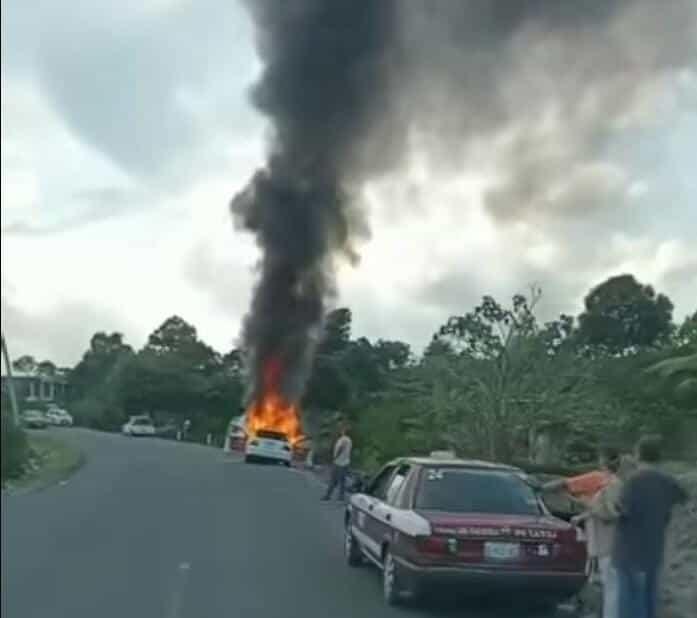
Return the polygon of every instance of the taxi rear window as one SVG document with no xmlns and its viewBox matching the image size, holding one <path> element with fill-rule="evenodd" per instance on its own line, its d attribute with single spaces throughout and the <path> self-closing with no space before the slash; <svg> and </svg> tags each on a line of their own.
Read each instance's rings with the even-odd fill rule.
<svg viewBox="0 0 697 618">
<path fill-rule="evenodd" d="M 415 507 L 419 509 L 461 513 L 536 515 L 541 513 L 539 502 L 533 490 L 522 480 L 515 475 L 507 472 L 461 468 L 427 468 L 422 471 L 419 489 L 416 496 Z"/>
</svg>

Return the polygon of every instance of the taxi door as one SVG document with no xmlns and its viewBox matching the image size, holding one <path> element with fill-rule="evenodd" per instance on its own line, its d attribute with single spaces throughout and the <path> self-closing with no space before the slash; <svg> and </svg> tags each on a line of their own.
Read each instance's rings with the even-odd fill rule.
<svg viewBox="0 0 697 618">
<path fill-rule="evenodd" d="M 395 524 L 393 520 L 399 507 L 398 503 L 402 494 L 402 490 L 406 482 L 411 466 L 405 463 L 397 466 L 390 478 L 384 490 L 370 512 L 370 535 L 377 553 L 377 558 L 382 562 L 382 547 L 386 544 L 391 544 L 395 535 Z"/>
<path fill-rule="evenodd" d="M 377 562 L 381 559 L 381 550 L 380 546 L 381 530 L 379 523 L 384 517 L 385 497 L 396 467 L 395 465 L 389 464 L 383 468 L 368 486 L 365 492 L 351 499 L 351 522 L 355 538 L 367 554 Z"/>
</svg>

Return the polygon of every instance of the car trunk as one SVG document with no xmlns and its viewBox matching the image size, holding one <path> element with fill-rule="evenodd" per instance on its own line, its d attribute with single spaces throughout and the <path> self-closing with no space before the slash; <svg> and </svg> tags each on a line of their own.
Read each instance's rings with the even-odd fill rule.
<svg viewBox="0 0 697 618">
<path fill-rule="evenodd" d="M 585 563 L 585 545 L 577 539 L 577 530 L 572 526 L 553 517 L 543 515 L 459 514 L 420 510 L 419 514 L 428 520 L 432 529 L 432 535 L 422 541 L 419 553 L 425 562 L 456 565 L 461 564 L 477 565 L 498 570 L 514 569 L 580 571 Z"/>
</svg>

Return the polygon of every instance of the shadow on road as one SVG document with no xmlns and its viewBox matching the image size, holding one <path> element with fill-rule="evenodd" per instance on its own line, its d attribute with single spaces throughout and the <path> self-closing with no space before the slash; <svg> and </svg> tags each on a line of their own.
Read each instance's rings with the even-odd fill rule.
<svg viewBox="0 0 697 618">
<path fill-rule="evenodd" d="M 507 604 L 502 601 L 493 602 L 489 601 L 476 601 L 451 596 L 447 598 L 427 598 L 405 611 L 405 615 L 420 616 L 426 615 L 435 618 L 462 618 L 466 617 L 487 618 L 572 618 L 578 614 L 563 610 L 535 608 L 509 599 Z M 510 603 L 514 604 L 512 609 Z"/>
</svg>

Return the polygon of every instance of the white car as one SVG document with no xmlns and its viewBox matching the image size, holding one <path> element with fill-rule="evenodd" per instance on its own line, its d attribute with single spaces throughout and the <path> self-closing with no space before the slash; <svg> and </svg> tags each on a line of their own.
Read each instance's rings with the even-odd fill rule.
<svg viewBox="0 0 697 618">
<path fill-rule="evenodd" d="M 46 412 L 45 417 L 49 424 L 56 426 L 73 426 L 73 417 L 65 410 L 55 407 L 57 408 L 51 408 Z"/>
<path fill-rule="evenodd" d="M 271 461 L 283 464 L 290 467 L 292 458 L 292 449 L 289 443 L 288 438 L 284 433 L 268 430 L 259 430 L 247 440 L 245 448 L 245 462 L 262 461 Z"/>
<path fill-rule="evenodd" d="M 156 431 L 153 422 L 150 417 L 144 416 L 135 416 L 130 418 L 128 422 L 122 427 L 122 434 L 130 436 L 156 436 Z"/>
</svg>

